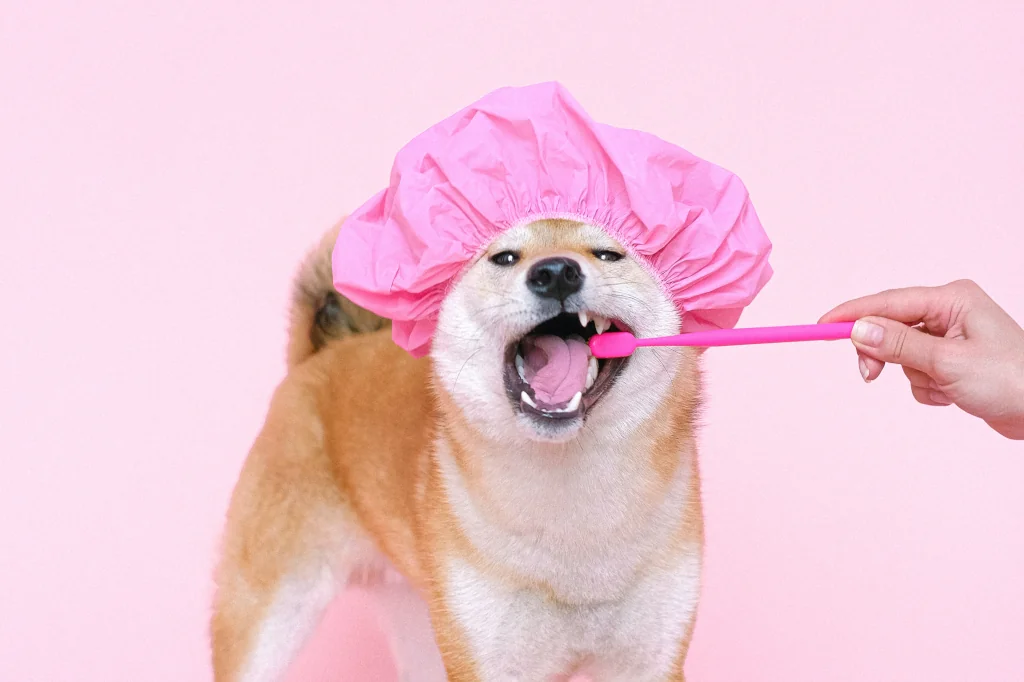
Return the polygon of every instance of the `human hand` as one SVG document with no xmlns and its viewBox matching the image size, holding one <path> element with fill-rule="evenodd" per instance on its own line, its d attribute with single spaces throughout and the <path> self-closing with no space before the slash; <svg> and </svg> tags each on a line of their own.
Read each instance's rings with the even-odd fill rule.
<svg viewBox="0 0 1024 682">
<path fill-rule="evenodd" d="M 959 281 L 940 287 L 921 287 L 893 290 L 844 303 L 824 316 L 820 322 L 856 321 L 852 339 L 858 352 L 860 372 L 868 383 L 878 377 L 886 363 L 899 364 L 910 381 L 913 395 L 921 403 L 932 406 L 955 405 L 984 421 L 1007 438 L 1024 439 L 1024 330 L 977 285 L 969 281 Z"/>
</svg>

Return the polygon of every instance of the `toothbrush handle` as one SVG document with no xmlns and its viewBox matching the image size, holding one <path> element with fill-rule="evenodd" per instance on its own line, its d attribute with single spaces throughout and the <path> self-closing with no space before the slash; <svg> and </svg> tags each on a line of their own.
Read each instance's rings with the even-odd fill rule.
<svg viewBox="0 0 1024 682">
<path fill-rule="evenodd" d="M 762 344 L 809 341 L 823 341 L 849 339 L 854 323 L 850 322 L 836 323 L 774 327 L 727 329 L 697 332 L 667 337 L 644 339 L 637 339 L 637 346 L 678 346 L 709 347 Z"/>
</svg>

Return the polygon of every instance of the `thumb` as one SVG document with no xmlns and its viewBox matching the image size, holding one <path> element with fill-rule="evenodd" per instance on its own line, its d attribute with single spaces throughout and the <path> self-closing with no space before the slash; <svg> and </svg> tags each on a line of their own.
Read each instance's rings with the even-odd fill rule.
<svg viewBox="0 0 1024 682">
<path fill-rule="evenodd" d="M 931 373 L 941 340 L 897 321 L 876 317 L 867 317 L 855 322 L 852 334 L 852 340 L 860 352 L 869 357 L 884 362 L 902 365 L 927 373 Z"/>
</svg>

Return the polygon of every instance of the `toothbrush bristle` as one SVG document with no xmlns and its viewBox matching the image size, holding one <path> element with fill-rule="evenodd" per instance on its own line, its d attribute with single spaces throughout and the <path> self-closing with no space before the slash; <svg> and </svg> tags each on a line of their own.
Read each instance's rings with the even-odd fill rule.
<svg viewBox="0 0 1024 682">
<path fill-rule="evenodd" d="M 604 334 L 592 336 L 589 342 L 591 352 L 596 358 L 605 359 L 627 357 L 637 348 L 637 342 L 635 336 L 627 332 L 609 332 Z"/>
</svg>

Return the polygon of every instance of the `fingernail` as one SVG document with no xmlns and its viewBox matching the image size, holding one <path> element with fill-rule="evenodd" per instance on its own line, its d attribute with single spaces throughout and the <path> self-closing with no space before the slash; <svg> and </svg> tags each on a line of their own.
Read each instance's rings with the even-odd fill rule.
<svg viewBox="0 0 1024 682">
<path fill-rule="evenodd" d="M 852 339 L 857 342 L 870 347 L 879 347 L 882 343 L 884 332 L 883 327 L 863 320 L 859 320 L 855 324 L 852 331 Z"/>
<path fill-rule="evenodd" d="M 869 375 L 869 369 L 864 359 L 859 357 L 858 361 L 860 372 L 864 381 L 866 382 L 870 382 Z"/>
</svg>

